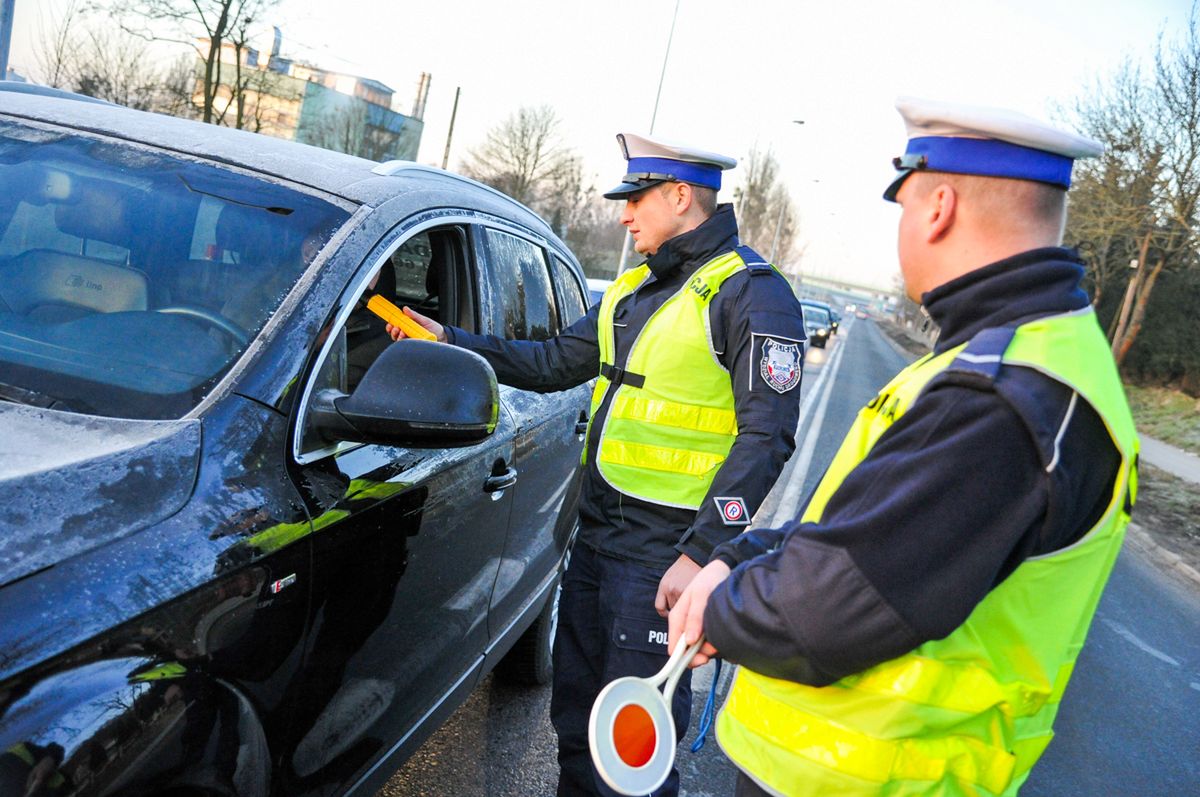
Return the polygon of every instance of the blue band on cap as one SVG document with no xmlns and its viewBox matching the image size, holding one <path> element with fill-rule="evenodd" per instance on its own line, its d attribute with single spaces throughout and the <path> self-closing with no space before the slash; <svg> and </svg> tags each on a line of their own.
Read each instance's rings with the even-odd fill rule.
<svg viewBox="0 0 1200 797">
<path fill-rule="evenodd" d="M 926 168 L 933 171 L 1033 180 L 1069 188 L 1073 159 L 1052 153 L 999 140 L 929 136 L 909 139 L 906 154 L 925 155 L 927 162 Z"/>
<path fill-rule="evenodd" d="M 629 159 L 627 169 L 629 174 L 649 173 L 670 175 L 678 181 L 691 183 L 717 190 L 721 188 L 721 167 L 705 164 L 661 158 L 639 157 Z"/>
</svg>

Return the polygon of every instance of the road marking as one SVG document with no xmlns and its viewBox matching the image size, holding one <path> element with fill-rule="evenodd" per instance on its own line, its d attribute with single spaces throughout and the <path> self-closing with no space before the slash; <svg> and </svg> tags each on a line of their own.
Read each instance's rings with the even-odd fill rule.
<svg viewBox="0 0 1200 797">
<path fill-rule="evenodd" d="M 1122 624 L 1103 618 L 1102 622 L 1115 632 L 1116 634 L 1146 653 L 1164 662 L 1177 667 L 1181 666 L 1179 661 L 1145 643 Z"/>
<path fill-rule="evenodd" d="M 816 383 L 802 405 L 797 431 L 804 427 L 809 413 L 815 403 L 816 411 L 811 423 L 807 423 L 807 429 L 797 458 L 789 476 L 789 481 L 771 518 L 768 528 L 777 528 L 794 519 L 796 510 L 821 430 L 823 420 L 841 362 L 845 344 L 844 340 L 838 344 L 833 354 L 826 363 Z"/>
</svg>

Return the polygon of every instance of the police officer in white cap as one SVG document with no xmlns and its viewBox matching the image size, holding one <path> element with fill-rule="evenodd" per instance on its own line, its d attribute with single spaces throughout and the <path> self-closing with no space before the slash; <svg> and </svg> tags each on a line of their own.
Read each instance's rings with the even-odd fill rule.
<svg viewBox="0 0 1200 797">
<path fill-rule="evenodd" d="M 735 167 L 734 159 L 628 133 L 617 137 L 628 166 L 623 181 L 604 196 L 626 202 L 621 218 L 646 261 L 621 275 L 586 316 L 548 342 L 512 341 L 444 326 L 407 311 L 442 340 L 474 350 L 490 361 L 501 381 L 524 389 L 553 392 L 597 378 L 585 451 L 579 534 L 562 586 L 555 649 L 551 717 L 559 739 L 560 795 L 612 794 L 594 771 L 588 747 L 588 718 L 597 693 L 615 677 L 654 675 L 667 661 L 667 613 L 691 578 L 708 562 L 714 548 L 743 531 L 791 455 L 798 418 L 804 334 L 801 309 L 787 281 L 755 252 L 740 245 L 732 207 L 716 204 L 723 171 Z M 682 680 L 672 702 L 679 739 L 687 730 L 691 703 L 689 679 Z M 677 771 L 656 794 L 673 795 L 679 790 Z"/>
<path fill-rule="evenodd" d="M 1050 740 L 1054 718 L 1128 522 L 1135 492 L 1137 439 L 1115 364 L 1080 282 L 1085 272 L 1075 252 L 1060 248 L 1072 160 L 1100 154 L 1099 144 L 1016 113 L 904 98 L 896 103 L 908 127 L 909 144 L 885 197 L 901 204 L 899 259 L 908 294 L 940 325 L 934 352 L 902 371 L 864 407 L 799 520 L 779 530 L 752 532 L 718 548 L 711 563 L 695 578 L 671 612 L 671 637 L 707 635 L 697 664 L 717 654 L 741 664 L 717 725 L 721 747 L 741 771 L 738 795 L 1015 795 Z"/>
</svg>

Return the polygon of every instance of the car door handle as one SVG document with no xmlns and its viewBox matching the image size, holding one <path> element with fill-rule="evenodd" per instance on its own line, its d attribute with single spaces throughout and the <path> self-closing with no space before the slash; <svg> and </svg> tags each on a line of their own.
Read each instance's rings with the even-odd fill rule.
<svg viewBox="0 0 1200 797">
<path fill-rule="evenodd" d="M 490 493 L 494 493 L 508 488 L 514 485 L 517 479 L 518 473 L 516 469 L 509 467 L 503 474 L 490 476 L 485 479 L 484 491 Z"/>
</svg>

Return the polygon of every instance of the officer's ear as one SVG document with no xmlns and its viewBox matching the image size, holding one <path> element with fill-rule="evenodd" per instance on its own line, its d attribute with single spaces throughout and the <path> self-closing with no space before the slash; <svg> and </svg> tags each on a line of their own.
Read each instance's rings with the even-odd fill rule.
<svg viewBox="0 0 1200 797">
<path fill-rule="evenodd" d="M 926 235 L 928 243 L 933 243 L 945 237 L 949 232 L 954 223 L 958 204 L 958 193 L 950 183 L 940 183 L 931 192 L 927 201 L 926 211 L 927 223 Z"/>
<path fill-rule="evenodd" d="M 668 183 L 667 199 L 676 216 L 686 215 L 695 202 L 695 198 L 692 186 L 684 182 Z"/>
</svg>

